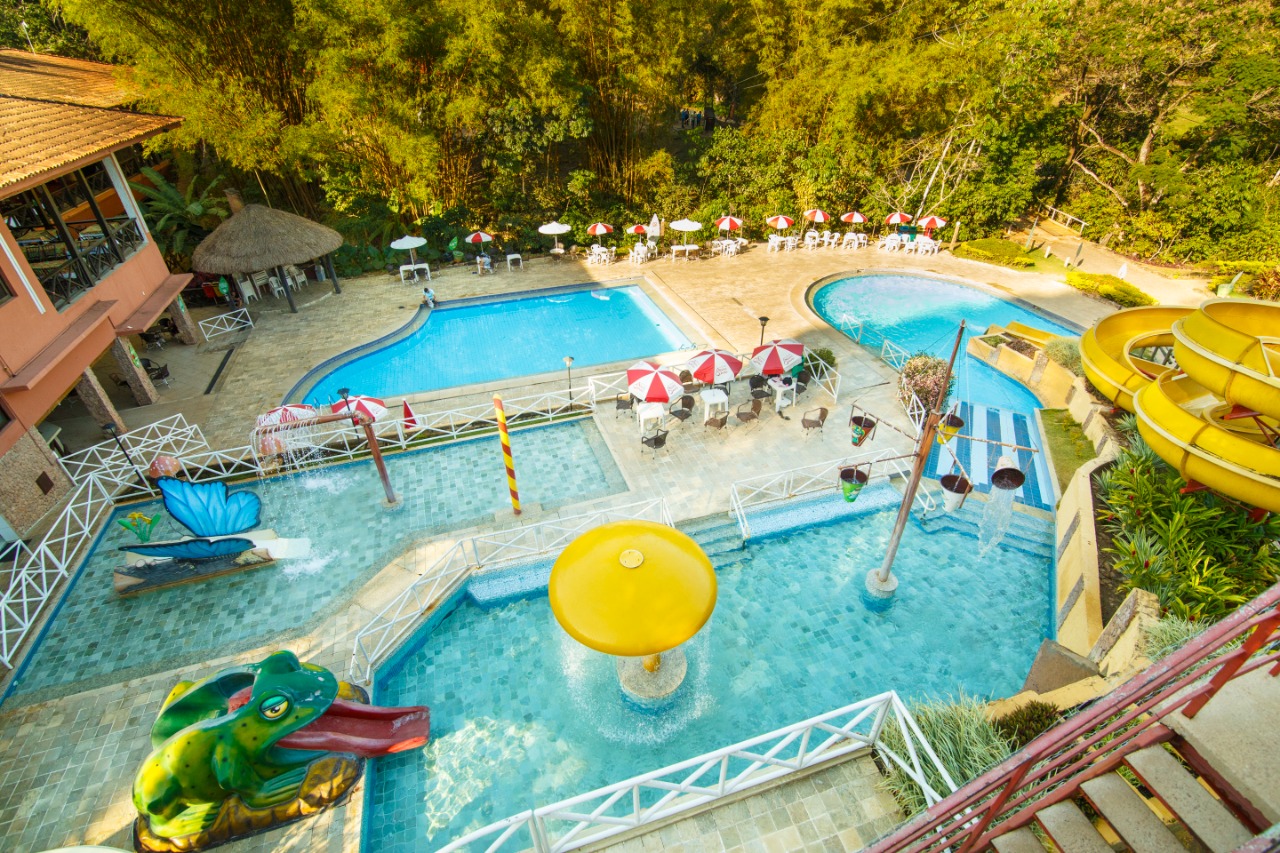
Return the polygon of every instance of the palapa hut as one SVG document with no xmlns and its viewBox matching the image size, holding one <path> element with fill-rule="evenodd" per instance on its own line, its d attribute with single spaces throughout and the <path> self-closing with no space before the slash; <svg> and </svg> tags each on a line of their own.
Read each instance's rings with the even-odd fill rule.
<svg viewBox="0 0 1280 853">
<path fill-rule="evenodd" d="M 330 254 L 342 245 L 343 239 L 337 231 L 291 213 L 254 204 L 243 205 L 237 194 L 227 192 L 233 213 L 195 248 L 192 258 L 192 266 L 196 271 L 221 275 L 245 275 L 272 270 L 282 284 L 292 312 L 297 312 L 290 283 L 282 268 L 288 265 L 298 265 L 321 259 L 337 293 L 342 293 Z"/>
</svg>

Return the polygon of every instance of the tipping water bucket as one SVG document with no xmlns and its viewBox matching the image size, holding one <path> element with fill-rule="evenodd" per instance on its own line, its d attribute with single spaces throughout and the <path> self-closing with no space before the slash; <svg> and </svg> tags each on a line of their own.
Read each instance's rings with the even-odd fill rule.
<svg viewBox="0 0 1280 853">
<path fill-rule="evenodd" d="M 994 487 L 1002 490 L 1011 491 L 1021 487 L 1025 481 L 1025 475 L 1008 456 L 1001 456 L 997 461 L 995 470 L 991 475 L 991 482 Z"/>
<path fill-rule="evenodd" d="M 958 416 L 953 414 L 946 414 L 940 421 L 938 426 L 936 439 L 938 444 L 944 445 L 962 429 L 965 424 L 964 420 Z"/>
<path fill-rule="evenodd" d="M 861 467 L 848 467 L 840 470 L 839 478 L 844 500 L 853 503 L 869 480 L 869 472 Z"/>
<path fill-rule="evenodd" d="M 944 508 L 946 512 L 952 512 L 960 508 L 973 488 L 972 484 L 963 476 L 958 474 L 947 474 L 940 478 L 941 485 L 944 492 Z"/>
<path fill-rule="evenodd" d="M 854 446 L 861 446 L 864 442 L 872 437 L 877 423 L 875 419 L 867 416 L 856 415 L 850 418 L 851 441 Z"/>
</svg>

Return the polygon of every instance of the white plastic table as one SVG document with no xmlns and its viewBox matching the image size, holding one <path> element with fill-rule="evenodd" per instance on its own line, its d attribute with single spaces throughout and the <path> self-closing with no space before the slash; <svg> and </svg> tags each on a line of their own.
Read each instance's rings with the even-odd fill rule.
<svg viewBox="0 0 1280 853">
<path fill-rule="evenodd" d="M 796 382 L 790 375 L 769 377 L 768 384 L 774 389 L 775 403 L 775 411 L 779 412 L 787 406 L 795 403 Z M 789 402 L 787 398 L 788 390 L 791 396 Z"/>
<path fill-rule="evenodd" d="M 723 410 L 727 415 L 728 411 L 728 396 L 723 390 L 716 388 L 708 388 L 699 392 L 704 405 L 704 424 L 711 419 L 716 410 Z"/>
<path fill-rule="evenodd" d="M 418 281 L 418 271 L 425 272 L 426 281 L 432 281 L 429 264 L 425 263 L 419 264 L 401 265 L 399 269 L 401 282 L 406 282 L 406 273 L 409 280 Z"/>
<path fill-rule="evenodd" d="M 674 245 L 671 247 L 672 253 L 672 263 L 683 253 L 684 260 L 691 260 L 690 256 L 694 253 L 699 251 L 701 247 L 697 244 L 688 244 L 684 245 Z"/>
<path fill-rule="evenodd" d="M 667 412 L 665 404 L 653 402 L 640 403 L 636 408 L 637 418 L 642 436 L 646 429 L 646 421 L 651 420 L 657 420 L 660 428 L 665 418 Z"/>
</svg>

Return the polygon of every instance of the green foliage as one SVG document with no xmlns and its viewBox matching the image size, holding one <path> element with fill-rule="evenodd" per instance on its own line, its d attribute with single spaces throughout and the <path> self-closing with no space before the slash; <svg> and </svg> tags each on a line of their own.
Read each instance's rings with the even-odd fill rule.
<svg viewBox="0 0 1280 853">
<path fill-rule="evenodd" d="M 130 187 L 145 198 L 143 208 L 148 227 L 172 269 L 189 269 L 191 252 L 229 213 L 226 203 L 220 196 L 209 197 L 222 178 L 214 178 L 197 193 L 198 181 L 194 178 L 188 181 L 185 193 L 152 167 L 143 167 L 141 171 L 147 182 L 130 183 Z"/>
<path fill-rule="evenodd" d="M 931 408 L 938 402 L 945 408 L 946 400 L 954 390 L 956 376 L 951 375 L 942 400 L 937 399 L 942 390 L 948 364 L 946 360 L 921 352 L 910 357 L 904 364 L 899 375 L 899 399 L 905 407 L 909 401 L 912 393 L 926 406 Z"/>
<path fill-rule="evenodd" d="M 1009 744 L 1013 751 L 1020 750 L 1042 733 L 1053 727 L 1063 719 L 1063 715 L 1054 704 L 1038 700 L 1033 700 L 995 720 L 994 724 L 997 731 Z"/>
<path fill-rule="evenodd" d="M 1061 490 L 1065 492 L 1071 477 L 1081 465 L 1095 458 L 1096 454 L 1092 443 L 1068 411 L 1064 409 L 1042 409 L 1041 417 L 1053 462 L 1053 466 Z"/>
<path fill-rule="evenodd" d="M 1035 261 L 1026 256 L 1019 246 L 1006 240 L 995 238 L 986 238 L 962 243 L 952 253 L 960 257 L 1017 268 L 1032 268 Z"/>
<path fill-rule="evenodd" d="M 1083 376 L 1083 370 L 1080 352 L 1080 339 L 1075 337 L 1053 337 L 1045 344 L 1044 351 L 1048 358 L 1078 376 Z"/>
<path fill-rule="evenodd" d="M 1136 307 L 1156 304 L 1156 300 L 1118 277 L 1107 274 L 1094 274 L 1071 270 L 1066 273 L 1067 283 L 1076 289 L 1086 293 L 1097 295 L 1123 307 Z"/>
<path fill-rule="evenodd" d="M 836 356 L 832 350 L 824 347 L 813 350 L 807 350 L 805 354 L 805 363 L 810 364 L 814 362 L 820 362 L 824 364 L 829 368 L 834 368 L 837 363 Z"/>
<path fill-rule="evenodd" d="M 1280 301 L 1280 269 L 1274 268 L 1259 273 L 1248 285 L 1247 293 L 1251 298 L 1270 301 Z"/>
<path fill-rule="evenodd" d="M 1144 655 L 1154 662 L 1160 660 L 1177 651 L 1189 641 L 1204 631 L 1206 626 L 1204 622 L 1194 622 L 1177 616 L 1165 615 L 1155 622 L 1144 627 L 1142 638 L 1142 650 Z"/>
<path fill-rule="evenodd" d="M 910 710 L 923 735 L 957 786 L 962 785 L 1010 755 L 1009 746 L 987 715 L 985 703 L 963 695 L 956 699 L 913 704 Z M 918 785 L 894 764 L 881 786 L 892 794 L 909 818 L 927 808 L 924 796 Z M 901 733 L 895 725 L 886 725 L 881 736 L 889 748 L 899 755 L 907 755 Z M 946 792 L 947 788 L 940 775 L 922 755 L 927 782 L 938 792 Z"/>
<path fill-rule="evenodd" d="M 1105 549 L 1123 579 L 1123 590 L 1141 588 L 1156 594 L 1167 613 L 1192 621 L 1218 620 L 1266 589 L 1280 577 L 1280 563 L 1274 543 L 1280 536 L 1280 521 L 1273 514 L 1255 523 L 1243 509 L 1205 492 L 1181 494 L 1182 480 L 1140 438 L 1134 437 L 1109 470 L 1096 477 L 1099 525 L 1111 535 L 1112 545 Z"/>
<path fill-rule="evenodd" d="M 102 56 L 84 29 L 69 22 L 56 5 L 38 0 L 0 0 L 0 46 L 26 51 L 32 48 L 37 52 L 90 60 L 101 60 Z"/>
</svg>

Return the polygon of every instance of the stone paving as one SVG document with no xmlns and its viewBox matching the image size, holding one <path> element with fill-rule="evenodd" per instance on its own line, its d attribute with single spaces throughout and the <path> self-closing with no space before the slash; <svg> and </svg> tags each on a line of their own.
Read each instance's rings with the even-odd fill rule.
<svg viewBox="0 0 1280 853">
<path fill-rule="evenodd" d="M 357 632 L 428 564 L 469 531 L 453 530 L 393 561 L 305 633 L 191 667 L 172 668 L 54 699 L 0 707 L 0 848 L 22 853 L 83 842 L 130 848 L 131 780 L 147 751 L 146 731 L 174 681 L 211 672 L 232 661 L 256 660 L 280 646 L 340 673 L 345 672 Z M 866 269 L 920 272 L 969 280 L 1015 296 L 1085 325 L 1113 309 L 1072 290 L 1053 277 L 1005 269 L 941 255 L 924 259 L 868 251 L 769 254 L 757 245 L 740 257 L 674 264 L 664 258 L 640 268 L 531 260 L 526 271 L 478 278 L 466 268 L 444 270 L 433 285 L 441 300 L 641 276 L 693 340 L 747 351 L 760 340 L 759 316 L 769 316 L 768 337 L 786 336 L 836 351 L 843 380 L 840 396 L 843 406 L 854 398 L 891 420 L 906 423 L 891 399 L 892 375 L 878 362 L 829 329 L 808 308 L 804 295 L 813 281 Z M 377 275 L 346 282 L 341 296 L 314 284 L 300 295 L 297 316 L 269 300 L 251 305 L 258 326 L 237 347 L 212 393 L 203 393 L 214 368 L 191 369 L 175 379 L 169 402 L 124 413 L 131 427 L 180 411 L 203 427 L 213 447 L 243 446 L 255 415 L 277 403 L 309 368 L 332 355 L 401 327 L 418 305 L 418 288 Z M 587 507 L 621 503 L 656 494 L 666 495 L 678 519 L 727 509 L 730 480 L 846 455 L 850 450 L 843 424 L 848 410 L 837 407 L 823 432 L 802 435 L 797 413 L 825 402 L 813 387 L 786 419 L 768 410 L 754 426 L 731 424 L 723 435 L 703 429 L 700 416 L 672 429 L 669 451 L 642 454 L 634 422 L 604 410 L 594 417 L 629 490 L 589 503 Z M 816 778 L 757 799 L 757 810 L 772 796 L 800 801 L 767 810 L 768 819 L 744 824 L 735 805 L 726 806 L 724 825 L 707 816 L 692 818 L 694 830 L 676 830 L 685 849 L 853 849 L 879 831 L 873 823 L 888 812 L 857 814 L 830 833 L 819 804 L 831 821 L 849 802 L 829 803 Z M 357 796 L 320 817 L 223 848 L 232 851 L 358 851 L 362 800 Z M 585 510 L 580 505 L 545 509 L 534 506 L 519 522 L 501 511 L 481 531 Z M 884 446 L 906 447 L 906 440 L 882 429 Z M 452 403 L 487 397 L 472 388 L 469 397 L 437 397 Z M 224 352 L 199 352 L 195 356 L 221 361 Z M 655 849 L 655 842 L 645 838 L 638 849 Z M 73 655 L 63 665 L 78 666 Z"/>
</svg>

